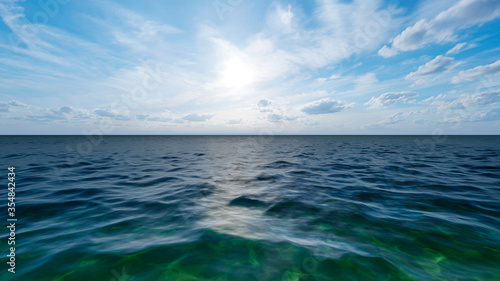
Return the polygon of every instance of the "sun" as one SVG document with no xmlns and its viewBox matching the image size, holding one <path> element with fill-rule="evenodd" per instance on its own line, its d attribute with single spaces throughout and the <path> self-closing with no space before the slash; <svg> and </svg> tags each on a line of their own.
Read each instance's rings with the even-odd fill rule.
<svg viewBox="0 0 500 281">
<path fill-rule="evenodd" d="M 229 88 L 241 88 L 249 85 L 255 81 L 256 72 L 250 64 L 240 57 L 236 56 L 233 56 L 223 63 L 223 69 L 221 73 L 221 78 L 220 82 L 221 86 Z"/>
</svg>

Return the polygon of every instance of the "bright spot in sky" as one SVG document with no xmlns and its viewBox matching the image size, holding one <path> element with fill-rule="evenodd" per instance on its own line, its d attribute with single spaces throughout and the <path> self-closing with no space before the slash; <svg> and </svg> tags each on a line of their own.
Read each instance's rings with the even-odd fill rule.
<svg viewBox="0 0 500 281">
<path fill-rule="evenodd" d="M 255 79 L 256 73 L 250 64 L 246 62 L 242 59 L 236 56 L 233 56 L 228 60 L 224 63 L 221 80 L 220 79 L 221 86 L 229 88 L 240 88 L 248 85 L 252 83 Z"/>
</svg>

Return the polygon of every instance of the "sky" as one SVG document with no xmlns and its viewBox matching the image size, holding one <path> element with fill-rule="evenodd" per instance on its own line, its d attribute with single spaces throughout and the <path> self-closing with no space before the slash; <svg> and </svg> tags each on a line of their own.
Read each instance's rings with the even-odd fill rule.
<svg viewBox="0 0 500 281">
<path fill-rule="evenodd" d="M 129 134 L 378 134 L 500 134 L 500 0 L 432 0 L 410 1 L 384 0 L 247 1 L 239 0 L 144 1 L 0 0 L 0 134 L 77 134 L 88 135 Z"/>
</svg>

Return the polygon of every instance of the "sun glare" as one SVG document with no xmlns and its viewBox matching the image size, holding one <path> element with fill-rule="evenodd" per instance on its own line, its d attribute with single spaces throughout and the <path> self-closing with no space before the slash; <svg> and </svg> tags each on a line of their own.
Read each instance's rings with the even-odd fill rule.
<svg viewBox="0 0 500 281">
<path fill-rule="evenodd" d="M 225 62 L 223 71 L 222 72 L 222 76 L 220 82 L 223 87 L 234 88 L 240 88 L 246 86 L 250 84 L 254 81 L 255 77 L 255 70 L 247 63 L 239 57 L 233 57 Z"/>
</svg>

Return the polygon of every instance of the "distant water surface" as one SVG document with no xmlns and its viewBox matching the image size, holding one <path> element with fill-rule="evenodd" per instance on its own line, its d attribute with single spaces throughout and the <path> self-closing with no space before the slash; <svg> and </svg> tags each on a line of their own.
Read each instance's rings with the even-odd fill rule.
<svg viewBox="0 0 500 281">
<path fill-rule="evenodd" d="M 500 280 L 500 136 L 276 136 L 272 137 L 242 136 L 109 136 L 89 139 L 83 136 L 2 136 L 0 140 L 0 151 L 5 183 L 9 166 L 16 166 L 17 237 L 16 275 L 7 272 L 7 229 L 0 231 L 2 252 L 0 280 L 211 280 L 215 281 L 278 280 Z M 7 213 L 6 183 L 3 207 Z"/>
</svg>

